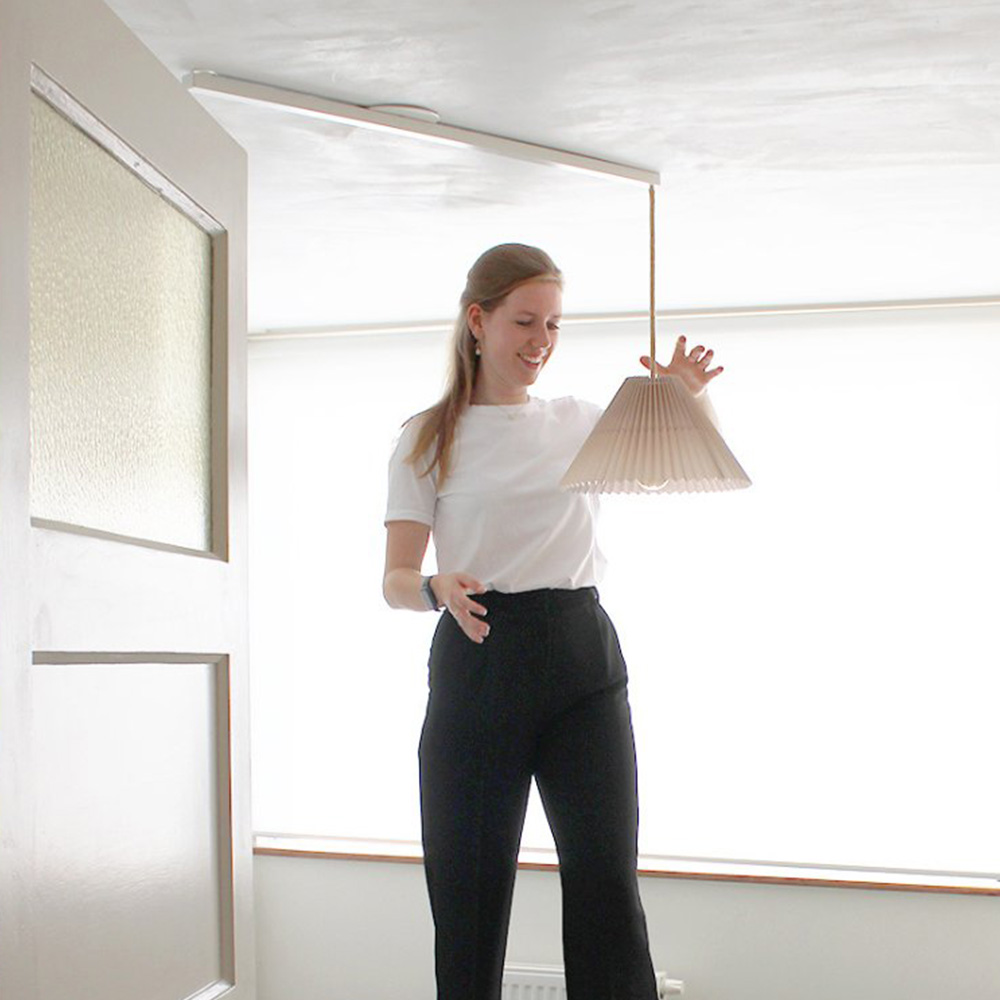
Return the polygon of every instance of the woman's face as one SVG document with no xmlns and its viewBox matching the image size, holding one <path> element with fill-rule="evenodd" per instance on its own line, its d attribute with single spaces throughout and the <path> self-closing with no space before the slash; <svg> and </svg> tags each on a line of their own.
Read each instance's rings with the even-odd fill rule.
<svg viewBox="0 0 1000 1000">
<path fill-rule="evenodd" d="M 551 356 L 557 342 L 562 308 L 561 288 L 556 281 L 541 279 L 521 285 L 513 291 L 491 312 L 484 312 L 478 304 L 472 304 L 468 311 L 469 326 L 480 348 L 479 365 L 473 392 L 473 402 L 498 404 L 526 402 L 527 391 Z"/>
</svg>

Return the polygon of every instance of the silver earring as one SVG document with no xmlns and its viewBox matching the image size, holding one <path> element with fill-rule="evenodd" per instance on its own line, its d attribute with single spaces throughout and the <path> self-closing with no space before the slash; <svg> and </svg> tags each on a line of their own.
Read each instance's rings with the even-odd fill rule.
<svg viewBox="0 0 1000 1000">
<path fill-rule="evenodd" d="M 481 356 L 481 347 L 478 341 L 477 341 L 475 349 L 475 354 L 476 358 Z"/>
</svg>

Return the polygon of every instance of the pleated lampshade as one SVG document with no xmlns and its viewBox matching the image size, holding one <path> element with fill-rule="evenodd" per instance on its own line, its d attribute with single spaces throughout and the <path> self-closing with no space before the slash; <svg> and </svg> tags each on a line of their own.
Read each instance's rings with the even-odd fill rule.
<svg viewBox="0 0 1000 1000">
<path fill-rule="evenodd" d="M 644 376 L 627 377 L 561 481 L 563 490 L 594 493 L 646 493 L 722 491 L 748 487 L 751 481 L 709 419 L 677 376 L 669 375 L 652 378 Z"/>
<path fill-rule="evenodd" d="M 748 487 L 752 483 L 712 423 L 677 375 L 659 373 L 656 362 L 655 266 L 655 188 L 649 187 L 650 261 L 650 376 L 627 377 L 565 474 L 560 484 L 564 490 L 586 493 L 657 493 L 725 491 Z"/>
</svg>

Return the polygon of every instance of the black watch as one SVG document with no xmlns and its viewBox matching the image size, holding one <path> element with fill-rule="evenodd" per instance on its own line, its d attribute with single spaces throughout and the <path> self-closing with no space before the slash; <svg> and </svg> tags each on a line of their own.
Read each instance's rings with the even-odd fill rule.
<svg viewBox="0 0 1000 1000">
<path fill-rule="evenodd" d="M 440 610 L 442 606 L 439 602 L 435 594 L 431 585 L 432 576 L 423 576 L 421 580 L 420 593 L 428 610 L 434 611 Z"/>
</svg>

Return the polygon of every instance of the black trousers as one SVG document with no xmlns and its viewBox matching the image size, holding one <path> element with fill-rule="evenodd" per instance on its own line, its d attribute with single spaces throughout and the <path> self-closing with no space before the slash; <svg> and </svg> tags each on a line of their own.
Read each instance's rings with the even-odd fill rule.
<svg viewBox="0 0 1000 1000">
<path fill-rule="evenodd" d="M 535 778 L 558 851 L 563 899 L 564 962 L 570 1000 L 655 1000 L 657 993 L 636 877 L 638 816 L 634 743 L 626 688 L 628 676 L 615 631 L 593 588 L 578 590 L 543 590 L 511 595 L 494 592 L 475 598 L 488 607 L 489 635 L 481 645 L 467 639 L 449 614 L 444 613 L 434 636 L 429 663 L 430 695 L 420 745 L 421 805 L 426 874 L 435 926 L 435 956 L 439 1000 L 495 1000 L 499 998 L 517 856 L 531 779 Z"/>
</svg>

